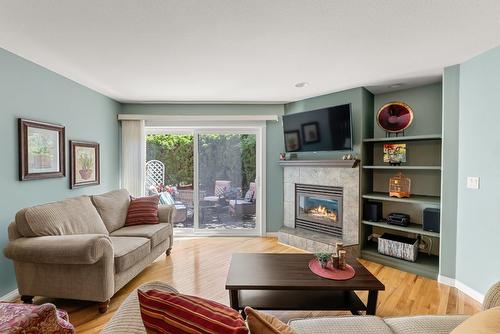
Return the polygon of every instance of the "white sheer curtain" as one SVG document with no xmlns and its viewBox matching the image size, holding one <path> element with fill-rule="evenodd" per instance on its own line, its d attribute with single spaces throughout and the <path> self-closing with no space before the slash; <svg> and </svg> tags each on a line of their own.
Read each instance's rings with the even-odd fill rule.
<svg viewBox="0 0 500 334">
<path fill-rule="evenodd" d="M 145 124 L 144 120 L 122 120 L 122 144 L 121 167 L 121 187 L 127 189 L 132 196 L 142 196 L 144 192 L 145 162 L 146 158 L 145 129 Z"/>
</svg>

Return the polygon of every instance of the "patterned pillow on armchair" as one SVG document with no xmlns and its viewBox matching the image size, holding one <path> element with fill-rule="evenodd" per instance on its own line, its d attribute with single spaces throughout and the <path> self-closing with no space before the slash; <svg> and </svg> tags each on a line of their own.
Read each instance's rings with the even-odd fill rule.
<svg viewBox="0 0 500 334">
<path fill-rule="evenodd" d="M 0 303 L 0 333 L 7 333 L 11 334 L 24 333 L 69 334 L 75 333 L 75 329 L 69 321 L 68 315 L 65 311 L 56 309 L 54 305 L 49 303 L 38 305 L 17 304 L 9 303 Z"/>
</svg>

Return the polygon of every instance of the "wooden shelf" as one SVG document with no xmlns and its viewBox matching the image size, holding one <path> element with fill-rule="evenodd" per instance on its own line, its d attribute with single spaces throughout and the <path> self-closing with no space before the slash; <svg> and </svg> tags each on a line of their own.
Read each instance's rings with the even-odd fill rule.
<svg viewBox="0 0 500 334">
<path fill-rule="evenodd" d="M 342 168 L 353 168 L 357 166 L 359 160 L 306 160 L 295 159 L 297 160 L 282 160 L 278 161 L 278 164 L 283 167 L 321 167 Z"/>
<path fill-rule="evenodd" d="M 431 196 L 413 195 L 409 198 L 403 198 L 391 197 L 386 193 L 369 193 L 362 195 L 363 198 L 384 201 L 388 201 L 406 203 L 411 203 L 427 205 L 440 205 L 440 197 L 436 196 Z"/>
<path fill-rule="evenodd" d="M 362 223 L 366 225 L 369 225 L 388 229 L 400 231 L 408 233 L 412 233 L 416 234 L 439 238 L 440 234 L 435 232 L 427 231 L 426 231 L 422 229 L 422 225 L 418 224 L 411 224 L 410 223 L 408 227 L 389 224 L 385 222 L 375 222 L 367 221 L 363 220 Z"/>
<path fill-rule="evenodd" d="M 377 248 L 377 244 L 373 242 L 367 242 L 361 252 L 361 257 L 364 259 L 409 272 L 415 273 L 415 274 L 433 279 L 437 279 L 439 268 L 439 257 L 434 255 L 428 255 L 423 253 L 419 253 L 418 258 L 416 262 L 412 262 L 384 255 L 378 253 Z"/>
<path fill-rule="evenodd" d="M 408 141 L 437 140 L 441 140 L 442 138 L 441 134 L 429 134 L 431 135 L 427 135 L 405 136 L 395 137 L 373 138 L 368 138 L 363 140 L 363 142 L 393 142 Z"/>
<path fill-rule="evenodd" d="M 364 169 L 370 169 L 391 170 L 437 170 L 437 171 L 441 170 L 441 166 L 404 166 L 406 165 L 400 166 L 378 166 L 370 165 L 368 166 L 363 166 Z"/>
</svg>

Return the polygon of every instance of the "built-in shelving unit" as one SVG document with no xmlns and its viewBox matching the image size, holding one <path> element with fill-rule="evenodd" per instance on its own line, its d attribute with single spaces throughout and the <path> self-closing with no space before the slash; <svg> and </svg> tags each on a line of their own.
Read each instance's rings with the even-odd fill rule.
<svg viewBox="0 0 500 334">
<path fill-rule="evenodd" d="M 392 225 L 385 222 L 380 222 L 364 221 L 363 219 L 362 223 L 366 225 L 374 226 L 392 230 L 401 231 L 403 232 L 429 236 L 439 238 L 439 233 L 423 230 L 421 224 L 416 224 L 412 223 L 407 226 Z"/>
<path fill-rule="evenodd" d="M 372 165 L 374 166 L 363 166 L 364 169 L 375 169 L 396 170 L 441 170 L 441 166 L 408 166 L 404 165 L 400 166 L 378 166 Z"/>
<path fill-rule="evenodd" d="M 415 135 L 393 137 L 363 138 L 361 166 L 362 179 L 361 196 L 360 239 L 360 253 L 362 258 L 416 274 L 437 279 L 439 268 L 439 247 L 440 233 L 422 230 L 423 210 L 427 208 L 439 208 L 441 203 L 441 155 L 442 135 L 438 133 L 430 134 L 421 134 L 423 129 L 413 128 Z M 384 233 L 398 234 L 409 237 L 420 238 L 429 244 L 432 251 L 419 252 L 417 262 L 411 262 L 377 253 L 376 236 L 369 241 L 369 235 L 380 235 Z M 365 220 L 362 212 L 365 201 L 374 201 L 382 203 L 384 219 L 390 212 L 409 213 L 412 223 L 407 226 L 390 225 L 383 221 L 373 221 Z M 390 197 L 388 193 L 389 179 L 400 171 L 411 179 L 412 186 L 410 198 L 405 198 Z M 401 165 L 395 166 L 383 163 L 383 146 L 390 143 L 406 143 L 407 161 Z"/>
<path fill-rule="evenodd" d="M 434 255 L 428 255 L 421 252 L 416 262 L 405 261 L 405 260 L 395 258 L 378 253 L 376 243 L 369 242 L 366 243 L 361 251 L 362 258 L 388 266 L 396 268 L 405 271 L 414 273 L 422 276 L 434 278 L 438 277 L 439 267 L 439 257 Z"/>
<path fill-rule="evenodd" d="M 432 140 L 441 140 L 442 137 L 441 134 L 428 134 L 430 135 L 426 135 L 404 136 L 393 137 L 373 138 L 367 138 L 362 141 L 364 142 L 394 142 L 411 141 Z"/>
<path fill-rule="evenodd" d="M 407 203 L 427 205 L 440 205 L 440 197 L 436 196 L 414 195 L 408 198 L 391 197 L 386 193 L 368 193 L 362 195 L 363 198 L 368 199 L 382 201 L 398 202 L 403 203 Z"/>
</svg>

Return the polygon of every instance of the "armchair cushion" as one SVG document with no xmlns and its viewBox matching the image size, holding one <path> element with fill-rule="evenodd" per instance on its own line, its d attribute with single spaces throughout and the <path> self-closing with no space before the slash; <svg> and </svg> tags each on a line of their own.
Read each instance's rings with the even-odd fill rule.
<svg viewBox="0 0 500 334">
<path fill-rule="evenodd" d="M 500 282 L 498 282 L 491 286 L 490 288 L 487 292 L 484 299 L 482 307 L 484 311 L 491 308 L 500 306 Z"/>
<path fill-rule="evenodd" d="M 20 211 L 16 218 L 16 224 L 18 224 L 18 229 L 24 237 L 65 235 L 88 234 L 108 234 L 106 227 L 89 197 L 84 196 L 71 198 L 61 201 L 32 207 Z"/>
<path fill-rule="evenodd" d="M 121 272 L 131 267 L 138 262 L 146 257 L 150 252 L 150 240 L 146 238 L 138 237 L 114 237 L 110 237 L 112 242 L 114 251 L 115 271 L 117 273 Z"/>
<path fill-rule="evenodd" d="M 95 263 L 107 253 L 111 256 L 112 252 L 111 241 L 107 235 L 86 234 L 88 235 L 77 235 L 47 236 L 28 238 L 20 238 L 13 241 L 8 244 L 4 251 L 5 256 L 16 261 L 31 263 L 58 264 L 91 264 Z"/>
<path fill-rule="evenodd" d="M 171 228 L 170 224 L 166 223 L 162 223 L 158 224 L 146 224 L 142 225 L 126 226 L 115 231 L 110 234 L 110 236 L 115 237 L 139 237 L 146 238 L 150 239 L 151 245 L 151 249 L 155 247 L 166 240 L 167 240 L 170 235 Z"/>
<path fill-rule="evenodd" d="M 92 196 L 92 201 L 100 215 L 107 229 L 110 233 L 124 226 L 130 201 L 130 193 L 125 189 L 121 189 L 98 195 Z"/>
</svg>

